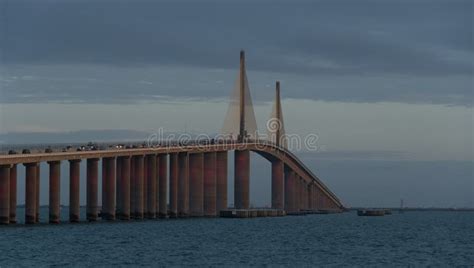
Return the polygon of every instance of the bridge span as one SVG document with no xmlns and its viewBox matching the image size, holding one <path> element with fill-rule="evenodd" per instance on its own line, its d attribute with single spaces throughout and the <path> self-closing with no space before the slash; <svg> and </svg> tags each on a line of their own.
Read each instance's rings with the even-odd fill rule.
<svg viewBox="0 0 474 268">
<path fill-rule="evenodd" d="M 40 172 L 38 163 L 47 162 L 49 166 L 49 223 L 60 223 L 60 186 L 61 178 L 60 169 L 61 161 L 69 161 L 69 222 L 80 222 L 80 164 L 83 160 L 87 162 L 86 177 L 86 221 L 96 221 L 100 218 L 110 220 L 150 219 L 172 217 L 214 217 L 219 215 L 219 211 L 227 209 L 228 153 L 234 151 L 234 209 L 250 209 L 250 151 L 255 152 L 271 162 L 271 203 L 273 209 L 284 210 L 288 213 L 297 213 L 301 211 L 341 212 L 344 208 L 343 204 L 324 184 L 319 178 L 285 147 L 282 125 L 277 128 L 275 140 L 270 141 L 254 140 L 245 124 L 253 114 L 253 109 L 245 108 L 244 103 L 251 103 L 245 72 L 244 55 L 242 51 L 240 75 L 238 81 L 239 101 L 236 109 L 230 107 L 238 112 L 237 136 L 211 143 L 167 146 L 151 146 L 143 148 L 114 149 L 104 150 L 0 155 L 0 224 L 16 223 L 17 191 L 17 165 L 25 165 L 25 223 L 32 224 L 39 222 Z M 279 83 L 277 83 L 276 116 L 279 124 L 283 124 L 279 94 Z M 102 186 L 102 199 L 99 206 L 98 194 L 99 182 Z M 235 113 L 230 112 L 228 116 L 230 121 Z M 99 177 L 99 164 L 103 173 Z M 251 116 L 245 113 L 251 111 Z"/>
</svg>

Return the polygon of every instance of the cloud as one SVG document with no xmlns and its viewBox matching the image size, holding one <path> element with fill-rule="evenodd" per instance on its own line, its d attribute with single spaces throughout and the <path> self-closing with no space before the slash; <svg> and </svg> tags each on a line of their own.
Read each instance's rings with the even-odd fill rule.
<svg viewBox="0 0 474 268">
<path fill-rule="evenodd" d="M 397 94 L 381 87 L 352 91 L 342 84 L 335 83 L 339 89 L 335 92 L 315 92 L 306 88 L 304 94 L 294 94 L 290 97 L 351 101 L 396 100 L 423 101 L 465 105 L 472 103 L 472 79 L 474 55 L 472 41 L 472 1 L 417 1 L 411 2 L 365 1 L 355 4 L 348 1 L 291 2 L 246 1 L 238 3 L 234 1 L 214 2 L 124 1 L 113 2 L 107 1 L 3 1 L 0 5 L 5 12 L 2 21 L 0 48 L 7 75 L 11 65 L 103 65 L 111 67 L 187 66 L 192 68 L 221 69 L 235 69 L 237 51 L 242 48 L 247 49 L 249 70 L 271 73 L 301 75 L 307 80 L 348 80 L 346 84 L 351 85 L 351 76 L 369 77 L 367 86 L 372 86 L 370 80 L 379 77 L 406 76 L 410 79 L 442 77 L 458 86 L 452 88 L 430 89 L 433 82 L 396 89 Z M 187 92 L 172 91 L 171 96 L 195 96 Z M 89 83 L 95 91 L 100 84 Z M 227 95 L 215 90 L 214 95 L 222 96 Z M 361 82 L 356 88 L 365 88 Z M 71 89 L 68 94 L 78 94 Z M 144 81 L 157 82 L 140 78 Z"/>
</svg>

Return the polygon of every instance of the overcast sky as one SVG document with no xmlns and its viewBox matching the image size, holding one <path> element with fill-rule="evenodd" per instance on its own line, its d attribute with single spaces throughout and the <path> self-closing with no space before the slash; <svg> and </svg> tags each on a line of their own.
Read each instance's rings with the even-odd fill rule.
<svg viewBox="0 0 474 268">
<path fill-rule="evenodd" d="M 222 126 L 229 96 L 237 75 L 239 49 L 246 50 L 248 76 L 258 124 L 262 130 L 271 111 L 275 80 L 282 81 L 283 110 L 287 132 L 303 135 L 316 132 L 323 152 L 337 152 L 339 158 L 354 158 L 373 151 L 376 161 L 388 160 L 395 155 L 399 161 L 465 161 L 462 174 L 452 173 L 453 180 L 459 177 L 458 189 L 470 189 L 474 197 L 473 168 L 473 10 L 473 1 L 271 1 L 166 1 L 0 0 L 0 141 L 6 145 L 14 141 L 40 142 L 47 132 L 67 133 L 61 140 L 75 137 L 70 131 L 83 131 L 124 130 L 143 130 L 143 137 L 161 127 L 169 131 L 188 130 L 211 133 L 217 133 Z M 331 181 L 331 169 L 322 170 L 329 184 L 356 204 L 362 204 L 362 199 L 352 195 L 349 187 L 343 188 L 352 171 L 348 170 L 346 181 L 341 173 L 335 172 L 336 181 Z M 373 163 L 364 162 L 360 179 L 382 173 L 373 171 Z M 427 173 L 421 178 L 413 171 L 412 178 L 430 186 L 428 167 L 422 166 Z M 455 205 L 473 204 L 473 198 L 466 197 Z M 437 162 L 433 166 L 433 174 L 440 174 Z M 432 191 L 438 193 L 443 186 L 434 185 Z M 447 167 L 446 176 L 454 169 Z"/>
<path fill-rule="evenodd" d="M 122 101 L 130 96 L 167 95 L 179 97 L 227 96 L 228 92 L 220 86 L 195 85 L 192 68 L 207 70 L 235 69 L 239 49 L 247 49 L 249 70 L 274 73 L 274 78 L 294 78 L 302 83 L 286 91 L 286 97 L 349 101 L 384 101 L 423 102 L 472 106 L 472 73 L 474 61 L 472 39 L 472 1 L 341 1 L 187 1 L 23 1 L 2 1 L 1 25 L 2 29 L 0 46 L 3 65 L 2 86 L 5 90 L 2 102 L 32 101 L 49 99 L 70 100 L 88 100 L 93 92 L 98 102 Z M 175 71 L 173 79 L 160 80 L 168 77 L 169 66 L 188 67 L 188 71 Z M 215 74 L 198 80 L 221 80 L 226 77 Z M 174 89 L 176 75 L 181 79 L 180 90 Z M 270 98 L 258 90 L 255 94 L 260 99 Z M 113 91 L 120 98 L 107 98 Z M 152 86 L 148 82 L 161 82 Z M 159 70 L 148 69 L 166 66 Z"/>
</svg>

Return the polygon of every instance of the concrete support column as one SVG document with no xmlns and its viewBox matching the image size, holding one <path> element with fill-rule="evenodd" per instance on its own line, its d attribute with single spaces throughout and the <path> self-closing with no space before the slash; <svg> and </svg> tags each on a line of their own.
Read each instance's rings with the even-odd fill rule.
<svg viewBox="0 0 474 268">
<path fill-rule="evenodd" d="M 291 203 L 292 211 L 294 212 L 298 212 L 299 210 L 299 179 L 297 175 L 294 171 L 291 172 L 292 190 L 292 194 L 291 192 L 292 199 Z"/>
<path fill-rule="evenodd" d="M 143 173 L 143 188 L 142 192 L 143 198 L 143 206 L 144 218 L 147 218 L 148 206 L 148 162 L 147 155 L 144 156 Z M 155 218 L 156 216 L 156 211 L 155 213 Z M 156 167 L 155 165 L 155 169 L 156 171 Z M 155 158 L 156 160 L 156 155 Z"/>
<path fill-rule="evenodd" d="M 308 193 L 308 187 L 309 187 L 306 181 L 302 181 L 304 182 L 303 188 L 304 194 L 303 206 L 305 210 L 309 209 L 309 205 L 308 198 L 309 194 Z"/>
<path fill-rule="evenodd" d="M 49 223 L 59 224 L 60 220 L 60 173 L 61 161 L 52 161 L 48 162 L 49 166 Z"/>
<path fill-rule="evenodd" d="M 133 156 L 131 157 L 130 166 L 130 217 L 131 219 L 135 219 L 135 214 L 137 207 L 136 187 L 137 181 L 136 168 L 137 156 Z"/>
<path fill-rule="evenodd" d="M 321 191 L 319 187 L 317 189 L 317 196 L 316 201 L 318 210 L 319 209 L 323 209 L 323 196 Z"/>
<path fill-rule="evenodd" d="M 155 200 L 156 212 L 156 216 L 159 217 L 159 213 L 160 203 L 159 204 L 160 198 L 159 199 L 160 191 L 160 184 L 159 186 L 160 180 L 159 178 L 160 174 L 160 159 L 157 155 L 156 157 L 156 175 L 155 179 L 156 183 L 156 190 L 155 188 L 156 195 Z"/>
<path fill-rule="evenodd" d="M 25 224 L 32 224 L 36 223 L 36 177 L 37 167 L 38 163 L 25 163 L 25 220 Z"/>
<path fill-rule="evenodd" d="M 120 159 L 120 179 L 121 180 L 117 179 L 119 197 L 117 197 L 118 207 L 118 213 L 117 217 L 122 220 L 130 220 L 130 183 L 131 171 L 130 167 L 131 157 L 129 156 L 121 156 Z"/>
<path fill-rule="evenodd" d="M 178 216 L 178 184 L 179 176 L 178 157 L 178 153 L 172 153 L 174 154 L 170 154 L 170 185 L 169 189 L 170 193 L 170 217 L 175 218 Z"/>
<path fill-rule="evenodd" d="M 103 182 L 102 197 L 103 202 L 102 205 L 101 217 L 105 220 L 115 220 L 115 196 L 116 192 L 115 188 L 116 184 L 115 180 L 116 178 L 116 172 L 115 157 L 108 157 L 102 159 L 102 166 L 103 170 L 102 173 L 103 177 L 102 178 Z"/>
<path fill-rule="evenodd" d="M 298 176 L 297 175 L 298 185 L 299 183 L 298 192 L 298 210 L 300 210 L 304 209 L 304 184 L 305 184 L 302 178 Z"/>
<path fill-rule="evenodd" d="M 144 156 L 140 155 L 132 156 L 132 164 L 131 181 L 133 192 L 131 192 L 131 202 L 132 218 L 137 219 L 144 219 L 144 207 L 143 190 L 144 177 L 143 179 L 144 171 Z"/>
<path fill-rule="evenodd" d="M 189 216 L 189 156 L 187 152 L 185 153 L 179 153 L 178 158 L 178 165 L 179 169 L 178 174 L 179 175 L 178 182 L 179 187 L 178 188 L 178 217 L 185 217 Z"/>
<path fill-rule="evenodd" d="M 317 203 L 318 194 L 317 190 L 317 186 L 315 185 L 313 185 L 313 209 L 317 210 L 316 209 L 318 208 Z"/>
<path fill-rule="evenodd" d="M 228 154 L 226 150 L 222 152 L 216 152 L 216 177 L 217 191 L 216 195 L 217 201 L 216 200 L 217 213 L 219 214 L 221 210 L 227 209 L 227 187 L 228 165 Z"/>
<path fill-rule="evenodd" d="M 216 153 L 212 152 L 204 153 L 204 183 L 203 181 L 204 187 L 204 216 L 213 217 L 217 216 L 216 208 Z"/>
<path fill-rule="evenodd" d="M 16 213 L 17 205 L 17 164 L 13 164 L 10 169 L 10 224 L 18 222 L 17 221 Z"/>
<path fill-rule="evenodd" d="M 204 207 L 203 198 L 203 191 L 204 193 L 203 184 L 203 154 L 201 153 L 189 154 L 189 170 L 190 190 L 189 188 L 190 194 L 190 216 L 196 217 L 203 216 L 203 205 Z"/>
<path fill-rule="evenodd" d="M 250 201 L 249 196 L 250 160 L 250 154 L 249 150 L 235 150 L 234 167 L 234 205 L 236 209 L 248 209 Z"/>
<path fill-rule="evenodd" d="M 325 195 L 323 193 L 321 197 L 322 201 L 322 209 L 326 209 L 325 210 L 328 208 L 327 205 L 327 199 Z"/>
<path fill-rule="evenodd" d="M 325 196 L 322 190 L 320 188 L 320 206 L 322 210 L 327 209 L 326 207 Z"/>
<path fill-rule="evenodd" d="M 300 186 L 300 180 L 298 176 L 296 175 L 295 174 L 294 181 L 295 186 L 294 203 L 294 208 L 297 213 L 300 209 L 300 201 L 301 195 Z"/>
<path fill-rule="evenodd" d="M 314 182 L 310 182 L 307 186 L 307 201 L 306 199 L 307 208 L 310 210 L 312 210 L 312 183 Z"/>
<path fill-rule="evenodd" d="M 11 165 L 0 165 L 0 224 L 9 224 L 10 218 L 10 169 Z"/>
<path fill-rule="evenodd" d="M 272 162 L 272 187 L 272 208 L 275 209 L 284 209 L 284 164 L 282 160 L 276 160 Z"/>
<path fill-rule="evenodd" d="M 167 216 L 167 202 L 168 184 L 167 186 L 168 180 L 168 155 L 166 154 L 160 154 L 162 155 L 158 155 L 159 159 L 159 217 L 162 218 L 166 218 Z"/>
<path fill-rule="evenodd" d="M 300 210 L 304 210 L 305 208 L 306 198 L 305 200 L 306 190 L 305 192 L 306 185 L 305 181 L 300 177 L 299 176 L 300 186 Z"/>
<path fill-rule="evenodd" d="M 326 202 L 326 208 L 328 209 L 332 209 L 333 207 L 333 205 L 329 197 L 327 196 L 325 196 Z"/>
<path fill-rule="evenodd" d="M 300 211 L 302 209 L 303 191 L 302 192 L 303 188 L 301 179 L 298 175 L 296 178 L 297 184 L 297 211 Z"/>
<path fill-rule="evenodd" d="M 81 160 L 69 160 L 70 168 L 70 183 L 69 188 L 70 192 L 69 199 L 69 222 L 79 222 L 80 212 L 80 164 Z"/>
<path fill-rule="evenodd" d="M 99 158 L 92 158 L 87 160 L 87 164 L 86 193 L 86 216 L 88 221 L 97 221 L 98 213 L 98 166 Z"/>
<path fill-rule="evenodd" d="M 38 223 L 39 223 L 40 219 L 40 186 L 41 176 L 40 167 L 41 163 L 38 163 L 36 167 L 36 177 L 35 190 L 36 192 L 35 197 L 36 199 L 35 203 L 36 207 L 35 211 L 36 213 L 35 218 L 35 222 Z"/>
<path fill-rule="evenodd" d="M 146 159 L 146 170 L 147 170 L 146 174 L 147 178 L 146 179 L 146 183 L 147 187 L 146 188 L 147 195 L 146 204 L 147 202 L 146 211 L 146 217 L 150 219 L 156 219 L 156 178 L 157 177 L 156 172 L 157 172 L 156 167 L 156 155 L 147 155 L 145 159 Z"/>
<path fill-rule="evenodd" d="M 285 172 L 285 193 L 284 198 L 285 208 L 286 212 L 294 212 L 294 185 L 295 187 L 293 180 L 293 171 L 292 171 L 288 169 Z"/>
<path fill-rule="evenodd" d="M 116 193 L 115 195 L 116 199 L 116 218 L 119 219 L 121 218 L 122 200 L 123 202 L 122 193 L 122 181 L 123 183 L 122 176 L 122 157 L 117 157 L 116 160 L 116 189 L 115 187 Z"/>
<path fill-rule="evenodd" d="M 323 205 L 324 209 L 330 209 L 330 205 L 329 198 L 328 199 L 327 195 L 324 195 L 324 199 L 322 200 L 324 200 L 323 204 L 325 205 Z"/>
</svg>

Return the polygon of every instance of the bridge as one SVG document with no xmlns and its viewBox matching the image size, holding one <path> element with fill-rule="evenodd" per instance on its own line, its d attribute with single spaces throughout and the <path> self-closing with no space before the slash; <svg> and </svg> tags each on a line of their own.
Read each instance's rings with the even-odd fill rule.
<svg viewBox="0 0 474 268">
<path fill-rule="evenodd" d="M 69 222 L 107 220 L 105 221 L 178 217 L 217 217 L 220 212 L 228 209 L 227 202 L 228 153 L 234 151 L 234 210 L 250 210 L 250 151 L 255 152 L 271 162 L 271 205 L 273 210 L 281 211 L 285 214 L 296 214 L 303 211 L 324 213 L 341 212 L 345 207 L 329 188 L 287 148 L 287 140 L 284 133 L 283 118 L 280 100 L 280 83 L 276 82 L 276 96 L 271 120 L 277 125 L 270 128 L 268 139 L 262 140 L 258 137 L 245 67 L 245 54 L 241 50 L 239 74 L 220 137 L 209 141 L 191 141 L 184 143 L 171 143 L 119 149 L 35 152 L 22 154 L 0 154 L 0 224 L 17 223 L 17 167 L 22 164 L 25 169 L 25 224 L 38 224 L 40 217 L 39 203 L 40 163 L 47 162 L 49 167 L 49 223 L 60 223 L 60 166 L 62 161 L 69 161 Z M 87 162 L 86 175 L 86 219 L 80 219 L 80 163 L 83 159 Z M 101 202 L 99 206 L 98 184 L 102 185 Z M 99 164 L 102 171 L 99 177 Z"/>
</svg>

